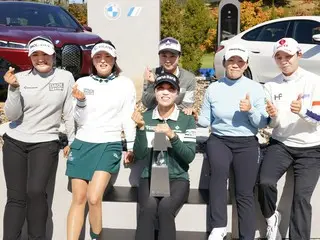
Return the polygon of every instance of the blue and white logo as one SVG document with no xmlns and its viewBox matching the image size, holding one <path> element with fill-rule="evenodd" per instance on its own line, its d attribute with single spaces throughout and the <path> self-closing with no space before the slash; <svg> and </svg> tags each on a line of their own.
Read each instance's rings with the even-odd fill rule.
<svg viewBox="0 0 320 240">
<path fill-rule="evenodd" d="M 131 7 L 128 12 L 127 16 L 130 17 L 136 17 L 140 15 L 142 8 L 143 7 Z"/>
<path fill-rule="evenodd" d="M 110 3 L 105 6 L 104 13 L 107 18 L 111 20 L 115 20 L 119 18 L 121 14 L 121 10 L 118 4 L 114 3 Z"/>
</svg>

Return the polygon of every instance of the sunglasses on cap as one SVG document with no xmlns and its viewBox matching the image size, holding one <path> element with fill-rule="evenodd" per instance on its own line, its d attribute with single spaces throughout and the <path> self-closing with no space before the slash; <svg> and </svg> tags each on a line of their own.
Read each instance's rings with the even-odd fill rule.
<svg viewBox="0 0 320 240">
<path fill-rule="evenodd" d="M 179 44 L 179 43 L 176 39 L 172 38 L 165 38 L 160 41 L 160 45 L 163 44 L 167 44 L 169 43 L 172 44 L 170 43 L 175 44 Z"/>
<path fill-rule="evenodd" d="M 48 37 L 42 36 L 37 36 L 33 38 L 28 42 L 27 46 L 28 45 L 29 45 L 33 42 L 37 40 L 43 40 L 52 44 L 53 46 L 53 44 L 52 40 Z"/>
</svg>

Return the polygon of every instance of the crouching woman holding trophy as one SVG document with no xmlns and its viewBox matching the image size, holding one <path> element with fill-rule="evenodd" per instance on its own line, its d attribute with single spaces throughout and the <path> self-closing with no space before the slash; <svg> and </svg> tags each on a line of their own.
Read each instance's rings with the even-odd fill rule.
<svg viewBox="0 0 320 240">
<path fill-rule="evenodd" d="M 176 240 L 175 217 L 180 209 L 187 200 L 190 186 L 188 173 L 189 165 L 193 160 L 195 156 L 196 142 L 196 125 L 193 116 L 186 115 L 175 106 L 175 101 L 179 93 L 179 80 L 175 75 L 166 73 L 158 76 L 155 81 L 154 88 L 157 104 L 156 108 L 142 113 L 135 111 L 132 118 L 136 123 L 137 127 L 137 132 L 133 149 L 135 160 L 140 160 L 145 162 L 145 166 L 140 180 L 138 194 L 139 213 L 135 240 L 151 240 L 155 239 L 155 230 L 157 225 L 158 231 L 158 240 Z"/>
</svg>

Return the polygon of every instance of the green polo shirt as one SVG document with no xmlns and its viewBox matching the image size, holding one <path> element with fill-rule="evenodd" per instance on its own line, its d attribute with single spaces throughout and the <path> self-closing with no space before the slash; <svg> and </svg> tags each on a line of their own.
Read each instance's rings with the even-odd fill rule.
<svg viewBox="0 0 320 240">
<path fill-rule="evenodd" d="M 146 111 L 143 115 L 145 126 L 144 130 L 137 130 L 133 152 L 134 150 L 135 160 L 145 161 L 145 167 L 143 170 L 141 177 L 144 178 L 149 178 L 151 170 L 153 152 L 153 148 L 152 146 L 155 133 L 154 128 L 159 124 L 166 122 L 169 126 L 176 134 L 179 137 L 170 140 L 171 146 L 165 154 L 165 160 L 168 167 L 169 175 L 169 179 L 179 179 L 177 178 L 189 179 L 188 171 L 189 165 L 195 158 L 196 142 L 196 124 L 193 116 L 186 115 L 175 106 L 175 109 L 169 118 L 165 120 L 159 116 L 157 106 L 155 109 Z"/>
</svg>

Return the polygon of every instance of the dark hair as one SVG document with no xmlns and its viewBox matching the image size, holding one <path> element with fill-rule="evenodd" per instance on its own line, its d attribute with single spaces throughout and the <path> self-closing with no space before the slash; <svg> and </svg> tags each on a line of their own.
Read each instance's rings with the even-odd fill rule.
<svg viewBox="0 0 320 240">
<path fill-rule="evenodd" d="M 115 62 L 113 67 L 111 73 L 113 73 L 116 75 L 114 76 L 119 76 L 119 75 L 122 71 L 118 65 L 116 61 L 117 59 L 117 57 L 115 57 Z M 97 42 L 96 42 L 93 47 L 100 43 L 105 43 L 111 46 L 116 49 L 112 42 L 109 40 L 101 40 Z M 97 71 L 92 61 L 91 66 L 91 73 L 94 75 L 98 75 Z"/>
</svg>

